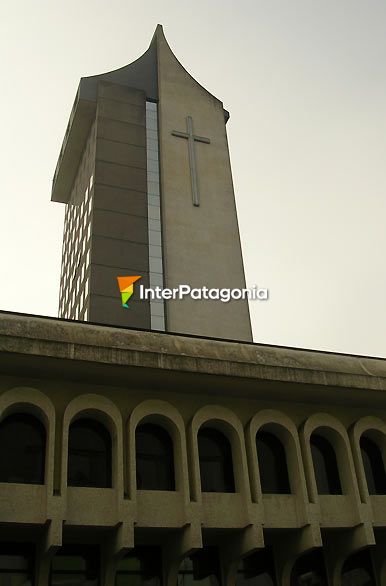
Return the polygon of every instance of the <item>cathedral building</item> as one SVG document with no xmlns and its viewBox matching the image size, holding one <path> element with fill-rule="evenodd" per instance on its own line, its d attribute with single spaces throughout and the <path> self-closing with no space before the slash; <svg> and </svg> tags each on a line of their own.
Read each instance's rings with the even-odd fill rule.
<svg viewBox="0 0 386 586">
<path fill-rule="evenodd" d="M 116 71 L 81 79 L 53 179 L 52 200 L 66 205 L 58 319 L 0 311 L 0 586 L 386 586 L 386 360 L 257 344 L 253 343 L 232 180 L 226 131 L 229 115 L 220 101 L 197 83 L 175 58 L 159 25 L 148 50 L 136 61 Z M 203 294 L 175 296 L 180 287 Z M 232 289 L 240 293 L 223 303 L 221 296 Z"/>
</svg>

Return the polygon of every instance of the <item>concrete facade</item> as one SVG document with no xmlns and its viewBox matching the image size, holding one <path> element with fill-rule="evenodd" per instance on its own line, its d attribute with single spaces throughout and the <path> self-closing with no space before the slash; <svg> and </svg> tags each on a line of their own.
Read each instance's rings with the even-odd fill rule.
<svg viewBox="0 0 386 586">
<path fill-rule="evenodd" d="M 247 299 L 223 303 L 209 299 L 198 302 L 191 299 L 165 301 L 161 307 L 138 299 L 138 292 L 133 294 L 130 312 L 122 308 L 116 277 L 120 275 L 141 275 L 144 287 L 158 285 L 173 288 L 186 284 L 192 287 L 225 288 L 245 288 L 245 281 L 225 124 L 229 116 L 220 101 L 208 92 L 189 75 L 173 54 L 164 37 L 162 27 L 158 26 L 148 51 L 134 63 L 115 71 L 81 80 L 53 180 L 52 199 L 67 204 L 59 316 L 99 323 L 250 341 L 252 337 Z M 194 135 L 206 137 L 207 144 L 195 140 L 191 151 L 186 139 L 176 136 L 175 132 L 185 133 L 188 119 L 192 121 Z M 92 201 L 84 234 L 79 227 L 84 219 L 82 203 Z M 193 177 L 200 202 L 194 200 Z M 87 260 L 85 245 L 91 249 L 91 257 Z M 156 109 L 149 113 L 148 104 Z"/>
<path fill-rule="evenodd" d="M 75 323 L 68 321 L 0 313 L 0 420 L 12 413 L 34 413 L 44 424 L 47 436 L 45 480 L 42 485 L 0 483 L 0 544 L 10 540 L 36 544 L 36 585 L 47 586 L 52 557 L 66 543 L 98 544 L 102 555 L 101 585 L 113 586 L 118 558 L 135 546 L 146 544 L 162 548 L 163 585 L 175 586 L 179 567 L 185 556 L 206 546 L 218 547 L 223 585 L 234 586 L 240 560 L 257 551 L 273 551 L 276 585 L 290 586 L 293 566 L 306 552 L 322 552 L 329 586 L 340 586 L 343 563 L 353 553 L 364 550 L 370 557 L 375 581 L 351 583 L 386 585 L 386 495 L 369 494 L 359 441 L 363 435 L 373 437 L 386 459 L 386 360 L 139 331 Z M 69 424 L 84 415 L 104 423 L 112 436 L 113 488 L 93 488 L 66 486 Z M 175 491 L 136 490 L 136 426 L 145 421 L 160 425 L 173 440 Z M 210 426 L 221 431 L 231 444 L 235 489 L 233 493 L 205 492 L 201 490 L 197 435 L 200 429 Z M 285 449 L 291 494 L 267 494 L 263 493 L 255 437 L 259 430 L 268 431 L 280 440 Z M 314 431 L 328 439 L 335 451 L 343 494 L 318 494 L 309 440 Z"/>
</svg>

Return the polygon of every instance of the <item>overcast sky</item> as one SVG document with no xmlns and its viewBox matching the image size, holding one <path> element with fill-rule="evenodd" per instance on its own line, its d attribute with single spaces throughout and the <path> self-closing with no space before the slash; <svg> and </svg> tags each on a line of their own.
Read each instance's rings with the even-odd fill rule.
<svg viewBox="0 0 386 586">
<path fill-rule="evenodd" d="M 255 342 L 276 344 L 386 357 L 386 230 L 386 1 L 382 0 L 231 0 L 159 1 L 133 2 L 117 0 L 25 0 L 3 3 L 0 20 L 1 79 L 0 106 L 1 189 L 0 194 L 0 309 L 57 316 L 64 206 L 50 201 L 51 180 L 80 77 L 109 71 L 133 61 L 146 50 L 158 22 L 164 25 L 165 34 L 178 59 L 201 84 L 223 101 L 231 116 L 228 132 L 247 282 L 271 289 L 269 303 L 251 302 Z"/>
</svg>

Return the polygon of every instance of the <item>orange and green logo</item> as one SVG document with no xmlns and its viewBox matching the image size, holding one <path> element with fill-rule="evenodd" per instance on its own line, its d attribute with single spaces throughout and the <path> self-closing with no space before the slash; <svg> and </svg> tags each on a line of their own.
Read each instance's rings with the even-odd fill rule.
<svg viewBox="0 0 386 586">
<path fill-rule="evenodd" d="M 121 293 L 122 305 L 125 308 L 129 308 L 129 305 L 127 303 L 133 294 L 134 290 L 134 283 L 143 277 L 139 276 L 118 276 L 117 279 L 119 288 Z"/>
</svg>

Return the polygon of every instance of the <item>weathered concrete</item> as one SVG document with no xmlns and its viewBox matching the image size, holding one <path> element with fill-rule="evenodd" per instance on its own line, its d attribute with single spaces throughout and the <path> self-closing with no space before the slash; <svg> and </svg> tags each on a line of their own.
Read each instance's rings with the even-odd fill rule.
<svg viewBox="0 0 386 586">
<path fill-rule="evenodd" d="M 350 553 L 364 547 L 372 547 L 379 581 L 384 574 L 383 540 L 386 533 L 386 495 L 369 495 L 359 445 L 361 435 L 371 433 L 386 456 L 386 360 L 126 329 L 0 312 L 0 418 L 12 412 L 34 412 L 43 422 L 49 436 L 44 486 L 0 484 L 0 540 L 19 539 L 18 528 L 27 523 L 38 532 L 30 538 L 40 544 L 41 553 L 37 563 L 39 586 L 46 586 L 50 557 L 60 545 L 81 537 L 88 543 L 100 543 L 104 553 L 103 586 L 113 586 L 116 556 L 138 543 L 162 544 L 165 559 L 164 576 L 166 586 L 174 586 L 180 558 L 203 544 L 215 544 L 220 548 L 224 584 L 234 585 L 235 569 L 241 557 L 269 543 L 273 548 L 280 585 L 289 586 L 290 570 L 297 556 L 323 544 L 331 585 L 339 586 L 341 565 Z M 105 423 L 113 439 L 113 482 L 111 490 L 67 487 L 67 443 L 70 422 L 84 413 Z M 173 440 L 176 490 L 172 492 L 136 490 L 135 429 L 144 420 L 159 424 L 169 432 Z M 226 434 L 231 444 L 236 493 L 201 493 L 197 434 L 202 425 L 212 425 Z M 285 448 L 292 494 L 262 494 L 255 439 L 258 429 L 268 430 L 279 438 Z M 318 495 L 310 450 L 310 437 L 314 430 L 327 435 L 336 453 L 343 490 L 343 495 Z"/>
</svg>

